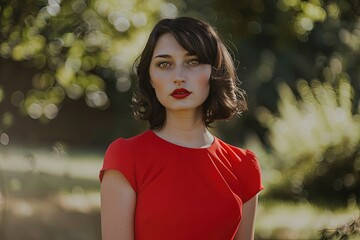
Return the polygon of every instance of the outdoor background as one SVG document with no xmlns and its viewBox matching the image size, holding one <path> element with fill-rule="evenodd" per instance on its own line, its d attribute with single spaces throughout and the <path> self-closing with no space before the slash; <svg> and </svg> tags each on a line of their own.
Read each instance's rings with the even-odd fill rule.
<svg viewBox="0 0 360 240">
<path fill-rule="evenodd" d="M 256 223 L 256 239 L 348 239 L 359 239 L 360 163 L 360 5 L 358 0 L 173 0 L 0 0 L 0 240 L 39 240 L 46 239 L 91 240 L 100 239 L 99 188 L 98 174 L 107 145 L 117 137 L 129 137 L 146 130 L 147 124 L 134 120 L 130 106 L 132 87 L 132 64 L 139 54 L 154 23 L 164 17 L 190 16 L 205 20 L 215 26 L 234 56 L 242 86 L 248 94 L 249 110 L 240 117 L 216 124 L 213 134 L 234 145 L 253 150 L 258 156 L 262 168 L 265 190 L 261 193 Z"/>
</svg>

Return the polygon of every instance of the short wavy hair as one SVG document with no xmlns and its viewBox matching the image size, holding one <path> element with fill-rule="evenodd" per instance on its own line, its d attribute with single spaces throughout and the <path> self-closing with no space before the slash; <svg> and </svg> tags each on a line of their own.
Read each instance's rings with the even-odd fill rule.
<svg viewBox="0 0 360 240">
<path fill-rule="evenodd" d="M 244 90 L 239 87 L 240 82 L 237 76 L 233 60 L 227 48 L 222 41 L 214 28 L 207 23 L 190 17 L 180 17 L 172 19 L 164 19 L 159 21 L 152 30 L 142 53 L 135 63 L 138 82 L 134 91 L 132 102 L 132 106 L 135 118 L 148 121 L 152 130 L 158 130 L 163 127 L 166 119 L 166 112 L 164 107 L 158 100 L 150 81 L 149 69 L 152 58 L 153 52 L 159 37 L 166 33 L 171 33 L 182 47 L 192 54 L 196 55 L 201 63 L 210 64 L 212 68 L 210 79 L 210 88 L 209 95 L 203 104 L 203 116 L 204 124 L 208 127 L 216 120 L 222 120 L 227 119 L 236 114 L 240 114 L 247 109 L 246 96 Z"/>
</svg>

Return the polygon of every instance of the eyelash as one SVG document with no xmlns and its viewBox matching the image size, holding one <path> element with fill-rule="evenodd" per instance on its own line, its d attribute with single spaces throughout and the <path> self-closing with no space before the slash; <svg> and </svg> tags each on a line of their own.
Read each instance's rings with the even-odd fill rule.
<svg viewBox="0 0 360 240">
<path fill-rule="evenodd" d="M 193 59 L 188 62 L 192 65 L 194 65 L 194 63 L 191 62 L 197 62 L 195 63 L 197 65 L 201 63 L 197 60 L 199 59 Z"/>
<path fill-rule="evenodd" d="M 170 66 L 171 64 L 169 62 L 163 61 L 165 62 L 160 62 L 157 64 L 156 65 L 160 68 L 166 68 Z M 199 59 L 192 59 L 188 61 L 187 64 L 191 66 L 197 65 L 201 63 L 197 60 Z M 162 65 L 167 65 L 165 66 Z"/>
<path fill-rule="evenodd" d="M 167 62 L 161 62 L 156 65 L 161 68 L 165 68 L 169 66 L 170 64 Z M 162 66 L 165 65 L 166 64 L 166 66 Z"/>
</svg>

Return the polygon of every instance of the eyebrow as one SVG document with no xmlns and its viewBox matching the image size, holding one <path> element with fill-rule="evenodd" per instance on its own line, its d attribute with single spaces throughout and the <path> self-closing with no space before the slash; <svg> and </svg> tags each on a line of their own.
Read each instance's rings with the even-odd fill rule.
<svg viewBox="0 0 360 240">
<path fill-rule="evenodd" d="M 161 54 L 154 57 L 155 58 L 172 58 L 172 56 L 168 54 Z M 187 53 L 184 55 L 188 57 L 191 56 L 196 56 L 196 54 L 193 54 L 188 52 L 189 53 Z"/>
</svg>

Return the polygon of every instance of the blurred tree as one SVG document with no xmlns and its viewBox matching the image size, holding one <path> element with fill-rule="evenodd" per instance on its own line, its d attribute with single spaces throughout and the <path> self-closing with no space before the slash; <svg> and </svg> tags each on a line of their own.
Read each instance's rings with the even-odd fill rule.
<svg viewBox="0 0 360 240">
<path fill-rule="evenodd" d="M 231 138 L 240 142 L 245 138 L 246 145 L 256 150 L 262 161 L 269 193 L 283 198 L 306 199 L 322 201 L 332 200 L 345 204 L 358 202 L 360 189 L 359 168 L 358 163 L 360 147 L 359 99 L 360 83 L 360 2 L 351 0 L 335 0 L 331 1 L 319 0 L 258 0 L 250 1 L 214 0 L 209 3 L 201 1 L 186 1 L 189 10 L 187 14 L 194 14 L 192 7 L 199 7 L 196 15 L 209 21 L 218 27 L 219 32 L 225 37 L 239 62 L 238 71 L 249 97 L 250 110 L 243 118 L 230 121 L 231 124 L 220 124 L 221 131 Z M 255 130 L 261 141 L 251 132 Z"/>
<path fill-rule="evenodd" d="M 315 79 L 311 82 L 311 86 L 304 80 L 299 80 L 297 85 L 299 100 L 286 84 L 279 84 L 279 90 L 280 100 L 278 104 L 279 114 L 273 114 L 268 109 L 259 107 L 257 111 L 257 118 L 269 131 L 267 139 L 270 146 L 272 156 L 267 156 L 273 161 L 267 161 L 273 171 L 279 171 L 277 182 L 269 182 L 270 191 L 272 196 L 286 199 L 290 197 L 294 199 L 341 204 L 356 204 L 360 196 L 360 109 L 353 111 L 353 91 L 347 74 L 340 74 L 338 81 L 338 86 L 334 89 L 329 82 L 321 83 Z"/>
<path fill-rule="evenodd" d="M 216 25 L 239 61 L 238 72 L 248 94 L 251 110 L 241 119 L 230 120 L 230 124 L 220 124 L 221 131 L 231 138 L 233 142 L 245 140 L 245 145 L 255 150 L 260 157 L 269 194 L 286 199 L 307 199 L 327 202 L 331 200 L 345 204 L 356 204 L 359 198 L 360 185 L 359 172 L 360 129 L 359 116 L 360 66 L 360 2 L 351 0 L 335 0 L 331 1 L 319 0 L 257 0 L 251 1 L 213 0 L 209 2 L 201 1 L 186 1 L 186 14 L 194 15 L 207 20 Z M 194 7 L 199 10 L 194 13 Z"/>
<path fill-rule="evenodd" d="M 0 7 L 1 16 L 0 21 L 0 79 L 3 91 L 0 91 L 1 108 L 8 112 L 3 129 L 15 122 L 16 112 L 7 109 L 19 108 L 21 113 L 44 122 L 59 121 L 58 113 L 61 108 L 67 116 L 78 108 L 65 112 L 64 103 L 73 106 L 77 103 L 71 100 L 84 97 L 87 106 L 97 109 L 109 109 L 114 112 L 112 123 L 120 120 L 116 116 L 132 113 L 124 106 L 124 101 L 130 98 L 129 64 L 136 57 L 140 50 L 150 26 L 158 19 L 165 16 L 188 15 L 204 19 L 215 25 L 239 61 L 238 70 L 244 87 L 247 91 L 251 110 L 241 118 L 234 118 L 224 124 L 219 124 L 220 133 L 233 142 L 240 144 L 255 130 L 263 141 L 266 130 L 256 119 L 254 111 L 257 105 L 262 105 L 275 112 L 278 96 L 274 86 L 279 82 L 285 82 L 294 90 L 298 78 L 311 79 L 316 78 L 336 84 L 337 76 L 343 72 L 348 74 L 357 96 L 360 88 L 359 45 L 359 1 L 291 0 L 238 1 L 228 0 L 174 0 L 170 3 L 163 0 L 141 1 L 90 0 L 62 1 L 56 0 L 38 1 L 2 1 Z M 30 80 L 21 82 L 22 88 L 18 87 L 8 88 L 5 84 L 16 82 L 16 77 L 10 81 L 6 72 L 13 60 L 29 67 L 21 70 Z M 98 120 L 99 114 L 86 110 L 89 115 Z M 121 122 L 131 126 L 134 122 L 129 118 Z M 18 68 L 19 64 L 11 64 L 12 69 Z M 60 124 L 51 129 L 61 128 Z M 73 135 L 73 131 L 68 131 L 68 135 Z M 5 143 L 8 136 L 4 135 Z M 120 91 L 113 91 L 116 87 Z"/>
<path fill-rule="evenodd" d="M 266 131 L 256 120 L 254 112 L 258 104 L 264 106 L 276 112 L 278 97 L 275 86 L 280 82 L 286 82 L 294 91 L 298 78 L 310 79 L 317 78 L 321 81 L 326 81 L 336 85 L 337 76 L 343 72 L 348 74 L 355 91 L 355 96 L 359 96 L 360 84 L 360 6 L 359 1 L 347 0 L 335 0 L 331 1 L 321 0 L 273 0 L 235 1 L 231 0 L 193 1 L 187 0 L 185 12 L 190 15 L 194 15 L 207 20 L 217 26 L 219 31 L 225 39 L 239 61 L 238 71 L 244 87 L 247 91 L 250 104 L 250 110 L 244 118 L 232 120 L 231 124 L 221 124 L 222 131 L 235 140 L 242 140 L 247 132 L 254 130 L 263 138 Z M 243 129 L 237 132 L 232 129 L 237 128 Z M 359 104 L 355 101 L 355 107 Z M 198 10 L 195 14 L 194 9 Z"/>
<path fill-rule="evenodd" d="M 140 52 L 148 33 L 149 27 L 160 18 L 177 16 L 177 10 L 176 6 L 163 0 L 140 1 L 142 0 L 77 0 L 73 1 L 49 0 L 22 1 L 18 0 L 5 0 L 0 2 L 0 58 L 3 66 L 12 62 L 21 62 L 26 64 L 31 70 L 26 81 L 10 75 L 6 68 L 1 68 L 0 83 L 0 102 L 5 110 L 0 113 L 2 131 L 12 125 L 14 112 L 10 108 L 19 108 L 21 113 L 45 123 L 56 118 L 63 102 L 68 98 L 76 100 L 84 96 L 87 106 L 102 110 L 107 109 L 110 105 L 108 93 L 106 89 L 106 82 L 113 81 L 118 92 L 127 92 L 131 86 L 130 72 L 131 64 Z M 24 81 L 18 84 L 17 90 L 12 87 L 16 81 Z"/>
</svg>

